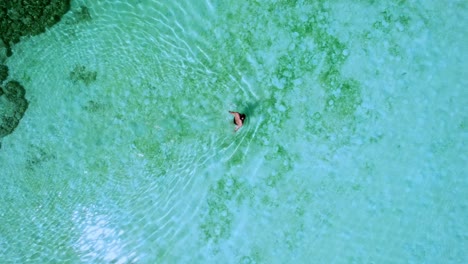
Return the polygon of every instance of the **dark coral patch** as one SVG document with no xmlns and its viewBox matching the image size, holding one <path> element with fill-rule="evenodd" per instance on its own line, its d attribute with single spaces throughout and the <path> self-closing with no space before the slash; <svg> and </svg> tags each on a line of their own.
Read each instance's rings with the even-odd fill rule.
<svg viewBox="0 0 468 264">
<path fill-rule="evenodd" d="M 15 81 L 11 81 L 7 83 L 5 87 L 5 93 L 7 97 L 10 101 L 14 101 L 19 99 L 24 98 L 25 94 L 25 90 L 24 88 L 19 82 Z"/>
<path fill-rule="evenodd" d="M 17 126 L 18 126 L 19 122 L 24 115 L 28 107 L 28 102 L 25 97 L 25 89 L 19 82 L 15 81 L 11 81 L 6 84 L 5 89 L 0 89 L 5 95 L 7 100 L 0 101 L 1 107 L 0 113 L 2 117 L 0 121 L 0 138 L 12 133 Z"/>
<path fill-rule="evenodd" d="M 0 59 L 3 63 L 5 52 L 8 57 L 12 55 L 12 46 L 20 41 L 20 37 L 37 35 L 45 31 L 45 29 L 55 24 L 60 21 L 62 16 L 70 9 L 70 0 L 10 0 L 6 1 L 0 1 Z M 2 89 L 0 86 L 0 94 L 1 98 L 0 103 L 0 139 L 5 136 L 10 134 L 15 130 L 28 107 L 28 102 L 25 97 L 25 88 L 18 82 L 13 80 L 9 82 Z M 8 79 L 8 66 L 0 64 L 0 85 Z"/>
<path fill-rule="evenodd" d="M 45 29 L 57 23 L 60 19 L 70 8 L 70 0 L 10 0 L 0 5 L 0 37 L 7 47 L 7 56 L 12 56 L 11 46 L 19 42 L 22 36 L 30 36 L 39 34 L 45 31 Z"/>
<path fill-rule="evenodd" d="M 7 69 L 9 68 L 5 65 L 1 64 L 0 67 L 0 84 L 7 79 L 9 70 Z"/>
</svg>

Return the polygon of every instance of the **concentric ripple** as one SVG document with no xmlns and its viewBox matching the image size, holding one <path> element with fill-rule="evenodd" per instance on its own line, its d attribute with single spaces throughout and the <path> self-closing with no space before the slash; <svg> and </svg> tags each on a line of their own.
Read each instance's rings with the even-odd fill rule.
<svg viewBox="0 0 468 264">
<path fill-rule="evenodd" d="M 149 246 L 143 241 L 153 241 L 162 248 L 168 248 L 182 237 L 188 237 L 187 225 L 198 218 L 198 209 L 204 201 L 203 172 L 210 163 L 218 160 L 217 145 L 228 139 L 227 135 L 221 140 L 217 135 L 221 131 L 215 122 L 221 115 L 214 110 L 221 101 L 222 94 L 215 98 L 202 91 L 210 81 L 207 76 L 213 75 L 206 64 L 210 59 L 202 37 L 186 28 L 188 23 L 192 24 L 201 18 L 189 17 L 195 12 L 180 2 L 171 6 L 153 2 L 134 4 L 111 1 L 94 4 L 75 2 L 72 10 L 56 28 L 29 41 L 44 48 L 12 63 L 15 69 L 22 69 L 13 73 L 28 84 L 28 95 L 34 105 L 27 119 L 25 133 L 36 132 L 47 137 L 38 137 L 31 143 L 39 147 L 30 149 L 32 161 L 22 161 L 30 164 L 31 174 L 45 174 L 43 189 L 59 177 L 67 184 L 55 194 L 65 195 L 63 211 L 51 214 L 66 219 L 64 229 L 69 226 L 68 239 L 80 260 L 86 262 L 94 260 L 128 262 L 159 258 L 166 254 L 141 256 L 135 252 L 144 252 Z M 52 162 L 67 168 L 61 176 L 52 174 Z M 20 45 L 16 53 L 30 53 L 26 45 Z M 48 226 L 45 230 L 61 232 L 61 227 Z M 38 203 L 40 209 L 56 202 Z M 193 134 L 199 134 L 200 140 L 193 143 Z M 38 259 L 47 259 L 47 255 L 36 254 Z M 50 224 L 49 217 L 38 220 Z M 193 125 L 201 121 L 206 126 Z M 26 253 L 25 258 L 34 258 Z M 189 21 L 178 21 L 181 17 Z M 68 152 L 74 156 L 62 155 Z"/>
<path fill-rule="evenodd" d="M 211 172 L 216 163 L 226 162 L 236 153 L 250 145 L 261 122 L 244 127 L 234 140 L 228 108 L 236 109 L 238 96 L 226 101 L 237 90 L 254 100 L 259 98 L 238 71 L 221 77 L 219 70 L 225 68 L 210 57 L 214 48 L 207 37 L 210 26 L 209 13 L 214 11 L 213 7 L 193 6 L 188 3 L 176 3 L 172 6 L 154 2 L 133 4 L 111 1 L 95 3 L 75 2 L 71 11 L 55 29 L 30 40 L 29 44 L 43 47 L 39 53 L 29 50 L 26 44 L 18 46 L 16 53 L 32 53 L 10 63 L 21 71 L 13 72 L 28 85 L 28 95 L 34 105 L 28 117 L 23 134 L 33 131 L 47 137 L 37 137 L 33 143 L 36 148 L 30 148 L 32 160 L 23 160 L 30 166 L 31 174 L 48 174 L 41 188 L 45 188 L 59 177 L 65 183 L 64 188 L 48 195 L 65 195 L 62 211 L 52 215 L 67 219 L 62 227 L 46 227 L 58 233 L 67 228 L 66 236 L 79 259 L 86 262 L 97 260 L 127 262 L 167 258 L 171 248 L 189 238 L 194 230 L 193 222 L 199 222 L 200 208 L 204 206 L 209 184 L 204 184 L 220 177 Z M 161 250 L 154 255 L 142 256 L 137 253 L 153 249 L 155 243 Z M 49 173 L 62 166 L 66 168 L 61 176 Z M 35 254 L 34 258 L 47 260 L 47 255 Z M 36 205 L 41 208 L 55 202 L 46 202 Z M 43 218 L 39 221 L 49 224 L 50 218 Z M 213 94 L 213 88 L 220 91 Z"/>
</svg>

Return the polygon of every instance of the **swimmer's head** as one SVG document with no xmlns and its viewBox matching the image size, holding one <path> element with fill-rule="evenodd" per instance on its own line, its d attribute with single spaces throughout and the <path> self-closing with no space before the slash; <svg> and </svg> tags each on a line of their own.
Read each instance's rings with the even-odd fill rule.
<svg viewBox="0 0 468 264">
<path fill-rule="evenodd" d="M 244 114 L 239 114 L 241 121 L 244 121 L 246 117 L 246 115 Z"/>
</svg>

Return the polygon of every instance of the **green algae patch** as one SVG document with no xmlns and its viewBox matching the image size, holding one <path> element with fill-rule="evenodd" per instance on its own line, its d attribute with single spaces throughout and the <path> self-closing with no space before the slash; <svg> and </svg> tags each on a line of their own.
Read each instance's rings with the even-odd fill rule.
<svg viewBox="0 0 468 264">
<path fill-rule="evenodd" d="M 89 9 L 87 6 L 82 5 L 80 6 L 74 10 L 71 11 L 71 16 L 66 18 L 64 22 L 64 23 L 69 24 L 76 24 L 84 22 L 89 21 L 92 19 Z"/>
<path fill-rule="evenodd" d="M 333 112 L 338 116 L 343 118 L 347 118 L 352 117 L 355 112 L 357 107 L 361 104 L 360 88 L 358 82 L 354 80 L 345 80 L 338 88 L 335 93 L 331 93 L 327 94 L 325 110 L 328 112 Z"/>
<path fill-rule="evenodd" d="M 217 243 L 224 239 L 229 238 L 232 230 L 232 224 L 234 220 L 234 213 L 232 212 L 233 204 L 240 204 L 247 196 L 251 189 L 243 182 L 236 177 L 232 176 L 228 176 L 219 180 L 210 188 L 207 200 L 208 210 L 200 227 L 206 240 Z"/>
<path fill-rule="evenodd" d="M 98 72 L 87 69 L 85 66 L 81 65 L 76 65 L 70 73 L 69 76 L 70 80 L 75 84 L 81 82 L 85 84 L 85 85 L 89 85 L 95 81 L 97 77 L 97 73 Z"/>
<path fill-rule="evenodd" d="M 81 108 L 84 110 L 90 113 L 96 113 L 103 112 L 106 108 L 106 106 L 102 103 L 98 101 L 94 100 L 88 100 L 88 102 Z"/>
<path fill-rule="evenodd" d="M 297 114 L 303 116 L 304 128 L 312 130 L 315 137 L 327 140 L 337 138 L 338 140 L 327 141 L 336 148 L 348 143 L 356 128 L 355 114 L 362 102 L 362 84 L 357 80 L 345 77 L 342 73 L 342 68 L 349 56 L 349 48 L 347 43 L 339 39 L 329 26 L 332 22 L 330 5 L 325 2 L 304 3 L 299 1 L 281 1 L 276 3 L 268 3 L 262 6 L 255 2 L 230 2 L 230 11 L 224 15 L 228 22 L 223 20 L 215 29 L 222 55 L 226 54 L 226 58 L 215 58 L 221 61 L 228 61 L 227 66 L 234 65 L 228 72 L 240 73 L 255 78 L 261 103 L 258 110 L 266 121 L 256 135 L 260 138 L 267 138 L 282 134 L 281 130 L 286 129 Z M 318 113 L 322 116 L 318 123 L 312 117 L 313 113 Z M 302 107 L 300 113 L 295 112 L 296 106 Z M 392 47 L 395 53 L 399 52 L 398 47 Z M 290 106 L 293 99 L 296 105 Z M 297 132 L 294 137 L 301 138 Z"/>
<path fill-rule="evenodd" d="M 50 152 L 46 149 L 45 148 L 34 145 L 30 145 L 29 151 L 27 154 L 28 157 L 26 163 L 26 169 L 29 170 L 33 170 L 47 162 L 56 159 L 56 155 Z"/>
</svg>

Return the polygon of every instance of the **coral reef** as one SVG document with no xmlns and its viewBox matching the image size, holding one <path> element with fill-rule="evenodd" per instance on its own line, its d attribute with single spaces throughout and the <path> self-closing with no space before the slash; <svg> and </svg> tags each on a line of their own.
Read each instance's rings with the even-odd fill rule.
<svg viewBox="0 0 468 264">
<path fill-rule="evenodd" d="M 11 46 L 19 42 L 21 36 L 27 36 L 36 35 L 45 31 L 45 29 L 59 22 L 61 18 L 70 8 L 70 0 L 10 0 L 0 2 L 0 37 L 7 49 L 7 57 L 12 55 Z"/>
</svg>

